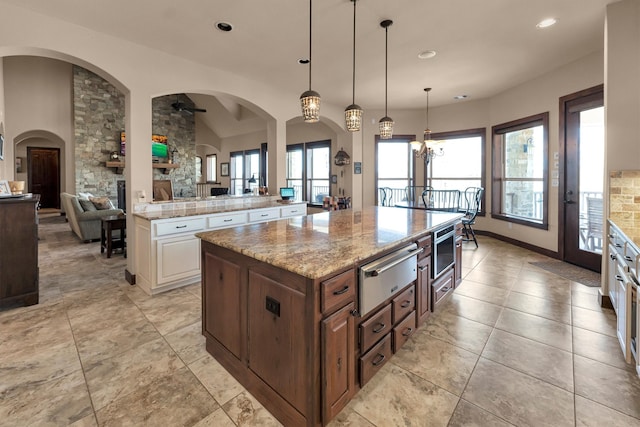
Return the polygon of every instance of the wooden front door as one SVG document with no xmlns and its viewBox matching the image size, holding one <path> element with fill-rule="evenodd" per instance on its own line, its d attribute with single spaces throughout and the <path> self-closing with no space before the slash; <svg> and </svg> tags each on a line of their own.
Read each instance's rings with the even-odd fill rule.
<svg viewBox="0 0 640 427">
<path fill-rule="evenodd" d="M 563 260 L 598 272 L 601 268 L 601 257 L 603 246 L 606 241 L 604 234 L 603 203 L 604 149 L 604 123 L 603 87 L 602 85 L 560 98 L 561 126 L 563 136 L 564 178 L 560 186 L 561 194 L 560 212 L 562 216 L 559 248 Z"/>
<path fill-rule="evenodd" d="M 28 177 L 28 191 L 34 194 L 40 194 L 40 208 L 49 208 L 60 209 L 60 150 L 56 148 L 45 148 L 27 147 Z"/>
</svg>

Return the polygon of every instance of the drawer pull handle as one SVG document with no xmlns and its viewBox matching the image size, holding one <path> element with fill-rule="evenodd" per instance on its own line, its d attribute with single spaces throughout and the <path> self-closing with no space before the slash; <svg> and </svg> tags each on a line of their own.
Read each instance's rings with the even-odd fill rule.
<svg viewBox="0 0 640 427">
<path fill-rule="evenodd" d="M 265 214 L 261 214 L 261 217 L 267 217 L 270 215 L 266 213 Z"/>
<path fill-rule="evenodd" d="M 440 292 L 441 292 L 445 293 L 449 291 L 451 289 L 448 287 L 445 287 L 441 288 Z"/>
<path fill-rule="evenodd" d="M 401 304 L 401 308 L 406 308 L 410 306 L 411 305 L 411 301 L 409 300 L 407 300 Z"/>
<path fill-rule="evenodd" d="M 627 261 L 633 261 L 633 258 L 629 256 L 624 256 L 624 259 Z"/>
<path fill-rule="evenodd" d="M 380 353 L 378 353 L 375 360 L 372 361 L 372 365 L 375 366 L 377 366 L 381 364 L 385 359 L 385 355 Z"/>
<path fill-rule="evenodd" d="M 413 328 L 410 327 L 406 329 L 405 332 L 402 333 L 403 336 L 408 337 L 413 334 Z"/>
<path fill-rule="evenodd" d="M 618 281 L 622 282 L 624 281 L 623 277 L 619 275 L 615 275 L 615 279 Z"/>
<path fill-rule="evenodd" d="M 616 255 L 614 254 L 610 254 L 610 259 L 612 260 L 616 260 Z"/>
<path fill-rule="evenodd" d="M 179 225 L 181 226 L 177 226 L 174 228 L 179 229 L 185 228 L 188 226 L 186 225 Z"/>
<path fill-rule="evenodd" d="M 297 210 L 291 210 L 290 213 L 296 213 L 299 211 Z"/>
<path fill-rule="evenodd" d="M 386 328 L 386 324 L 382 323 L 379 323 L 376 328 L 375 327 L 372 331 L 375 333 L 379 333 Z"/>
<path fill-rule="evenodd" d="M 620 244 L 619 243 L 615 243 L 614 247 L 615 246 L 617 248 L 621 248 L 624 247 Z"/>
<path fill-rule="evenodd" d="M 340 290 L 336 291 L 333 292 L 333 295 L 341 295 L 345 293 L 349 290 L 349 286 L 344 286 L 344 288 Z"/>
<path fill-rule="evenodd" d="M 426 266 L 421 267 L 419 268 L 421 272 L 425 271 L 428 267 Z"/>
<path fill-rule="evenodd" d="M 227 219 L 224 219 L 223 222 L 230 222 L 234 220 L 231 218 Z"/>
</svg>

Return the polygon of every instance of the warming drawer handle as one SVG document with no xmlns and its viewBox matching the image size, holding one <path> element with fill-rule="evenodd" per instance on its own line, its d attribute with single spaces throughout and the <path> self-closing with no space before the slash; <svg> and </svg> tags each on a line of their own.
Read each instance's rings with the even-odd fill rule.
<svg viewBox="0 0 640 427">
<path fill-rule="evenodd" d="M 404 261 L 410 258 L 423 251 L 423 248 L 419 249 L 413 250 L 406 254 L 400 258 L 380 268 L 374 270 L 370 272 L 366 272 L 365 274 L 373 277 L 379 276 L 382 273 L 390 269 Z"/>
<path fill-rule="evenodd" d="M 379 333 L 385 329 L 386 328 L 386 324 L 383 323 L 379 323 L 377 327 L 377 328 L 371 330 L 375 333 Z"/>
<path fill-rule="evenodd" d="M 408 337 L 413 334 L 413 328 L 410 327 L 406 329 L 405 332 L 402 333 L 403 336 Z"/>
<path fill-rule="evenodd" d="M 343 289 L 336 291 L 333 292 L 333 295 L 341 295 L 345 293 L 349 290 L 349 286 L 347 284 Z"/>
<path fill-rule="evenodd" d="M 378 366 L 380 364 L 385 360 L 385 356 L 384 354 L 378 353 L 375 360 L 372 361 L 372 365 L 374 366 Z"/>
</svg>

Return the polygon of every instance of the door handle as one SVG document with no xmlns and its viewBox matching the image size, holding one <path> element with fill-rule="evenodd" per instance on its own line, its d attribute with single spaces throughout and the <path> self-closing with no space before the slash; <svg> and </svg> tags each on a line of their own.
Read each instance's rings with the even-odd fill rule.
<svg viewBox="0 0 640 427">
<path fill-rule="evenodd" d="M 564 203 L 567 204 L 572 204 L 576 203 L 572 200 L 571 199 L 572 194 L 573 196 L 573 192 L 574 191 L 570 190 L 565 193 Z"/>
</svg>

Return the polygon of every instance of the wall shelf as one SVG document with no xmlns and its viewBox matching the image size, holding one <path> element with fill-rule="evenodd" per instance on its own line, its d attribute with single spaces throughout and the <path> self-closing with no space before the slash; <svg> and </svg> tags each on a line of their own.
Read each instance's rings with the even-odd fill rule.
<svg viewBox="0 0 640 427">
<path fill-rule="evenodd" d="M 179 164 L 171 163 L 152 163 L 152 167 L 158 169 L 162 169 L 162 174 L 168 174 L 171 169 L 179 168 L 180 166 Z M 114 168 L 116 173 L 120 175 L 123 171 L 125 166 L 125 161 L 106 161 L 106 167 L 110 168 Z"/>
</svg>

